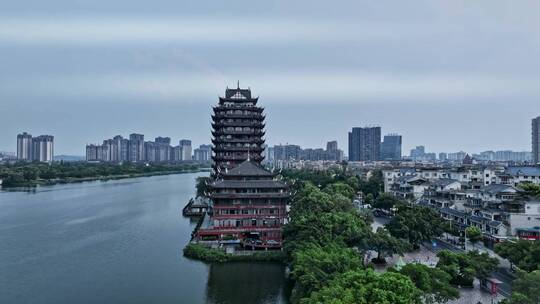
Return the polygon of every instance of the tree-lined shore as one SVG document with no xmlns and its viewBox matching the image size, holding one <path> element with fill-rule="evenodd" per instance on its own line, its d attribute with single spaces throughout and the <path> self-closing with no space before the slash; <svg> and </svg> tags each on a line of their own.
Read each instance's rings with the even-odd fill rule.
<svg viewBox="0 0 540 304">
<path fill-rule="evenodd" d="M 374 270 L 377 265 L 386 264 L 387 257 L 417 250 L 424 244 L 429 243 L 445 234 L 460 235 L 455 229 L 445 221 L 431 208 L 404 201 L 382 192 L 382 176 L 380 172 L 376 172 L 368 178 L 362 179 L 350 174 L 345 170 L 313 171 L 303 170 L 285 170 L 279 174 L 290 184 L 293 195 L 290 203 L 289 222 L 284 227 L 284 243 L 283 254 L 261 255 L 251 260 L 277 261 L 288 265 L 294 286 L 291 296 L 291 302 L 304 304 L 319 303 L 396 303 L 400 304 L 419 303 L 445 303 L 460 297 L 459 287 L 473 288 L 475 280 L 486 281 L 498 267 L 499 259 L 476 250 L 465 252 L 439 251 L 437 264 L 427 265 L 418 262 L 387 267 L 386 271 L 378 272 Z M 496 252 L 524 270 L 515 282 L 513 296 L 502 302 L 509 304 L 524 303 L 528 304 L 537 303 L 539 297 L 535 288 L 540 287 L 538 251 L 538 242 L 519 241 L 515 243 L 507 242 L 496 247 Z M 191 257 L 211 262 L 228 262 L 236 259 L 218 250 L 188 246 L 184 252 Z M 359 191 L 373 208 L 381 209 L 392 216 L 388 223 L 374 232 L 372 228 L 373 219 L 372 210 L 358 208 L 353 201 Z M 480 241 L 481 235 L 471 227 L 468 231 L 468 238 L 473 244 Z M 198 193 L 205 193 L 205 180 L 201 178 L 197 184 Z M 241 259 L 250 260 L 249 256 Z"/>
<path fill-rule="evenodd" d="M 98 163 L 76 162 L 55 162 L 50 164 L 35 162 L 30 163 L 26 162 L 18 162 L 20 163 L 0 165 L 0 176 L 3 188 L 18 187 L 30 187 L 38 185 L 87 181 L 102 179 L 116 179 L 179 173 L 201 171 L 210 169 L 208 164 L 189 163 L 167 164 L 140 164 L 130 163 L 120 164 Z"/>
</svg>

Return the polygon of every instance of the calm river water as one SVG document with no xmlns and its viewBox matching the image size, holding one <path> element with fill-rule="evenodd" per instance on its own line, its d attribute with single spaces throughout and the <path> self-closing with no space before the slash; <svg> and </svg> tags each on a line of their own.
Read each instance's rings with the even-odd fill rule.
<svg viewBox="0 0 540 304">
<path fill-rule="evenodd" d="M 207 173 L 194 173 L 118 180 L 104 182 L 100 181 L 39 187 L 29 192 L 13 191 L 0 191 L 0 303 L 228 303 L 286 303 L 287 296 L 284 267 L 272 264 L 240 263 L 219 265 L 211 265 L 186 259 L 182 255 L 182 248 L 188 241 L 195 223 L 181 216 L 181 208 L 194 193 L 196 177 Z"/>
</svg>

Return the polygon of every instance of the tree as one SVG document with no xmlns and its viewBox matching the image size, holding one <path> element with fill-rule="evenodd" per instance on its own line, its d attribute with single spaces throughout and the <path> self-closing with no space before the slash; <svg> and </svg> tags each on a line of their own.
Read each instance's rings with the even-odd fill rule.
<svg viewBox="0 0 540 304">
<path fill-rule="evenodd" d="M 298 250 L 293 253 L 292 268 L 291 274 L 296 282 L 292 297 L 294 301 L 308 296 L 314 291 L 320 289 L 324 286 L 338 274 L 353 270 L 361 269 L 362 262 L 359 256 L 354 250 L 347 248 L 335 243 L 330 243 L 323 246 L 316 244 L 310 244 Z"/>
<path fill-rule="evenodd" d="M 499 259 L 492 257 L 487 253 L 481 253 L 476 250 L 472 251 L 468 251 L 465 255 L 469 260 L 470 265 L 474 268 L 475 272 L 475 277 L 481 280 L 486 280 L 497 267 L 499 263 Z"/>
<path fill-rule="evenodd" d="M 382 274 L 375 273 L 372 269 L 365 270 L 354 270 L 338 275 L 329 284 L 318 291 L 313 292 L 309 298 L 301 300 L 301 304 L 317 304 L 321 303 L 350 304 L 389 303 L 398 304 L 421 303 L 421 293 L 409 278 L 401 274 L 394 272 L 386 272 Z"/>
<path fill-rule="evenodd" d="M 307 213 L 295 218 L 285 226 L 283 232 L 285 240 L 284 250 L 289 253 L 303 246 L 307 243 L 314 243 L 322 246 L 323 245 L 330 242 L 339 242 L 345 245 L 354 246 L 364 249 L 368 246 L 366 243 L 371 232 L 369 225 L 359 212 L 326 212 L 321 214 L 311 213 Z"/>
<path fill-rule="evenodd" d="M 432 268 L 420 263 L 409 263 L 402 267 L 398 272 L 410 278 L 413 283 L 423 292 L 423 303 L 437 303 L 446 302 L 450 300 L 459 298 L 459 290 L 450 285 L 452 277 L 448 274 L 438 268 Z M 391 269 L 392 271 L 396 271 L 395 269 Z"/>
<path fill-rule="evenodd" d="M 500 303 L 507 304 L 536 304 L 540 303 L 540 270 L 536 270 L 529 273 L 521 272 L 518 279 L 515 280 L 512 285 L 512 294 L 510 298 L 505 300 Z"/>
<path fill-rule="evenodd" d="M 433 238 L 441 235 L 444 231 L 445 223 L 435 211 L 427 207 L 419 206 L 412 206 L 400 205 L 396 214 L 386 226 L 386 227 L 393 236 L 407 240 L 417 249 L 422 242 L 429 241 Z"/>
<path fill-rule="evenodd" d="M 198 177 L 196 180 L 196 195 L 199 197 L 206 197 L 205 192 L 208 192 L 209 190 L 208 184 L 211 182 L 211 178 L 209 177 Z"/>
<path fill-rule="evenodd" d="M 446 250 L 442 250 L 437 255 L 439 259 L 437 267 L 449 274 L 452 278 L 451 283 L 455 285 L 468 286 L 472 286 L 475 277 L 481 280 L 486 279 L 496 268 L 498 264 L 498 259 L 491 257 L 486 253 L 480 253 L 477 251 L 470 251 L 466 253 L 456 253 Z"/>
<path fill-rule="evenodd" d="M 465 233 L 470 242 L 473 244 L 473 248 L 475 248 L 475 244 L 481 240 L 482 240 L 482 232 L 479 227 L 474 226 L 470 226 L 465 229 Z"/>
<path fill-rule="evenodd" d="M 517 265 L 521 269 L 525 271 L 530 272 L 535 270 L 540 269 L 540 242 L 536 241 L 520 240 L 515 241 L 508 241 L 500 243 L 495 246 L 495 252 L 502 257 L 508 259 L 512 265 Z"/>
<path fill-rule="evenodd" d="M 540 185 L 531 183 L 522 183 L 518 186 L 525 192 L 523 193 L 525 196 L 540 197 Z"/>
<path fill-rule="evenodd" d="M 398 254 L 402 255 L 406 251 L 410 249 L 410 245 L 402 241 L 391 236 L 389 232 L 385 228 L 379 227 L 375 233 L 371 234 L 367 241 L 368 249 L 376 251 L 378 253 L 377 257 L 372 261 L 381 264 L 386 263 L 385 256 L 389 256 L 394 254 Z"/>
<path fill-rule="evenodd" d="M 328 184 L 324 189 L 323 191 L 328 194 L 331 195 L 342 195 L 347 198 L 351 200 L 352 200 L 356 193 L 355 192 L 354 188 L 347 184 L 342 182 L 338 182 L 336 183 Z"/>
<path fill-rule="evenodd" d="M 370 194 L 375 198 L 384 190 L 384 181 L 381 170 L 376 170 L 378 171 L 374 171 L 369 179 L 361 179 L 359 183 L 359 190 L 363 192 L 363 193 L 367 195 Z"/>
<path fill-rule="evenodd" d="M 403 202 L 392 195 L 385 193 L 381 193 L 375 200 L 372 205 L 372 207 L 387 210 L 389 210 L 395 206 L 395 205 L 402 204 Z"/>
</svg>

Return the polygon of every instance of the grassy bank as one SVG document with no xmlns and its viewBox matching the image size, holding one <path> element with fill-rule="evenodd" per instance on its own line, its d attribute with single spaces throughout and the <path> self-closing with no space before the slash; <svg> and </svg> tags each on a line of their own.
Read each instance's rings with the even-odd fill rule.
<svg viewBox="0 0 540 304">
<path fill-rule="evenodd" d="M 213 249 L 203 245 L 190 243 L 184 248 L 183 253 L 185 257 L 202 261 L 214 263 L 235 262 L 275 262 L 284 263 L 286 255 L 281 251 L 257 251 L 247 255 L 240 255 L 230 254 L 218 249 Z"/>
</svg>

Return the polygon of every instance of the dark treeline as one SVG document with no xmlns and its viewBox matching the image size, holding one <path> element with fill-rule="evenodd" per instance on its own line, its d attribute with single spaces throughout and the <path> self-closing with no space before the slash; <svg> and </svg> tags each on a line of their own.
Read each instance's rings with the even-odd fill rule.
<svg viewBox="0 0 540 304">
<path fill-rule="evenodd" d="M 23 162 L 12 164 L 0 165 L 0 179 L 3 179 L 2 187 L 27 186 L 32 186 L 44 182 L 57 182 L 89 178 L 106 178 L 122 176 L 131 176 L 192 171 L 201 169 L 208 166 L 193 163 L 187 164 L 137 164 L 133 163 L 117 164 L 98 163 L 76 162 L 55 162 L 51 164 L 35 162 L 31 163 Z"/>
<path fill-rule="evenodd" d="M 460 296 L 456 286 L 471 286 L 475 277 L 481 279 L 486 278 L 497 266 L 498 260 L 477 252 L 459 253 L 444 251 L 439 253 L 440 260 L 436 267 L 413 263 L 398 269 L 392 268 L 381 274 L 372 269 L 373 263 L 385 263 L 385 257 L 395 254 L 402 254 L 442 234 L 447 226 L 436 213 L 429 208 L 410 204 L 382 194 L 382 180 L 380 172 L 375 172 L 370 179 L 361 179 L 341 171 L 322 171 L 288 170 L 281 173 L 293 185 L 294 193 L 289 214 L 290 220 L 284 229 L 284 249 L 294 282 L 294 288 L 291 297 L 292 303 L 442 303 Z M 395 215 L 388 225 L 373 232 L 371 228 L 372 214 L 356 209 L 351 200 L 358 191 L 371 195 L 373 203 L 395 211 Z M 377 251 L 377 256 L 369 261 L 365 261 L 367 250 Z"/>
</svg>

